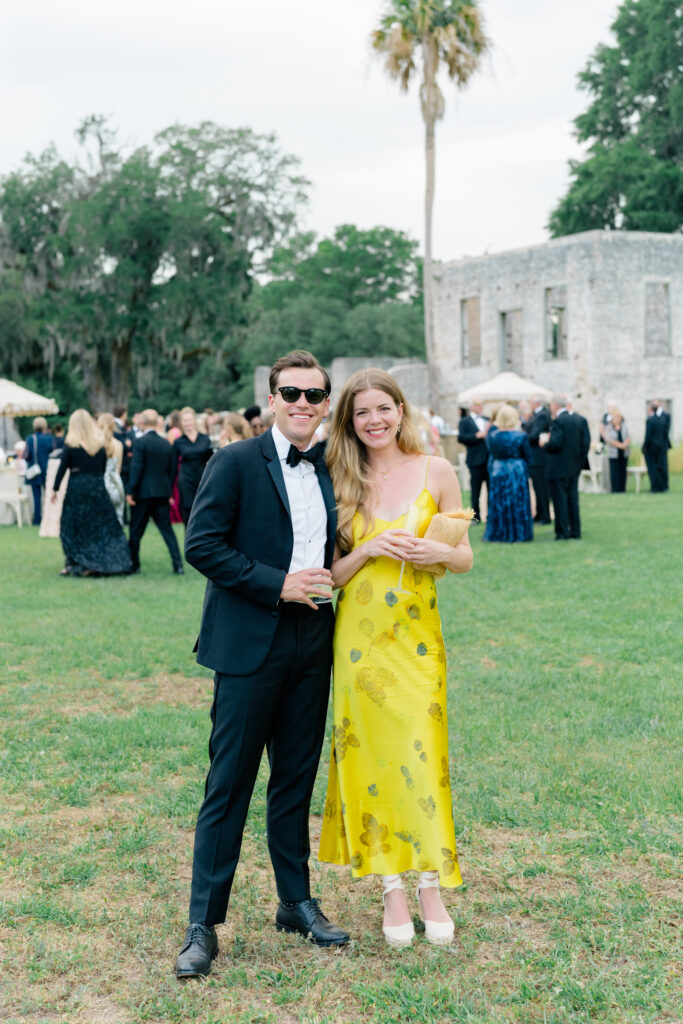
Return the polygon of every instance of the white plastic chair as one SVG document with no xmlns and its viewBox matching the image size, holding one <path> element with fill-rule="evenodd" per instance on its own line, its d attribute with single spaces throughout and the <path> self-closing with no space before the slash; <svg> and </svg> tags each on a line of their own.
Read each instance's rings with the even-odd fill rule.
<svg viewBox="0 0 683 1024">
<path fill-rule="evenodd" d="M 14 508 L 17 522 L 19 527 L 23 526 L 21 509 L 24 502 L 27 507 L 27 515 L 29 511 L 29 496 L 21 491 L 19 475 L 14 468 L 10 467 L 0 469 L 0 503 L 8 504 Z"/>
</svg>

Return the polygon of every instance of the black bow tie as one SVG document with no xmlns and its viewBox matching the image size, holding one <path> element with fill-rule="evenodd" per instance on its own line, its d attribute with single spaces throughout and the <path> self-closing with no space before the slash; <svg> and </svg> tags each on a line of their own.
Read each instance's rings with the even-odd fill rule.
<svg viewBox="0 0 683 1024">
<path fill-rule="evenodd" d="M 306 451 L 302 451 L 292 444 L 287 455 L 286 462 L 289 466 L 296 467 L 302 460 L 306 460 L 316 468 L 321 465 L 324 454 L 323 445 L 319 443 Z"/>
</svg>

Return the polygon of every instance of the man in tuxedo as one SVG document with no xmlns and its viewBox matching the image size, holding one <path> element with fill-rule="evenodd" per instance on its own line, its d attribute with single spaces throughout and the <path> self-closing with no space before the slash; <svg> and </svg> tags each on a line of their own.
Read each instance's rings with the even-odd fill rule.
<svg viewBox="0 0 683 1024">
<path fill-rule="evenodd" d="M 551 415 L 550 436 L 545 442 L 539 439 L 539 444 L 548 453 L 547 474 L 550 493 L 553 502 L 555 517 L 555 540 L 580 539 L 581 529 L 578 490 L 579 475 L 585 463 L 590 445 L 590 434 L 587 421 L 580 415 L 569 411 L 567 397 L 562 394 L 554 394 L 550 404 Z"/>
<path fill-rule="evenodd" d="M 483 415 L 483 407 L 481 398 L 476 397 L 471 401 L 469 414 L 461 418 L 458 433 L 458 441 L 466 447 L 466 463 L 469 470 L 471 483 L 471 501 L 476 521 L 481 521 L 480 510 L 480 494 L 483 483 L 488 483 L 488 472 L 487 468 L 488 452 L 486 438 L 490 425 L 489 419 Z"/>
<path fill-rule="evenodd" d="M 659 400 L 655 400 L 650 403 L 646 423 L 645 436 L 642 449 L 646 462 L 650 484 L 651 492 L 664 492 L 669 489 L 668 472 L 668 450 L 671 446 L 669 436 L 670 418 Z"/>
<path fill-rule="evenodd" d="M 186 534 L 186 559 L 208 578 L 196 660 L 215 671 L 209 771 L 196 829 L 188 929 L 175 965 L 177 978 L 208 974 L 218 949 L 215 925 L 225 921 L 247 813 L 264 746 L 270 762 L 267 811 L 268 844 L 280 901 L 274 923 L 278 930 L 300 933 L 322 947 L 347 944 L 350 935 L 329 922 L 310 892 L 308 864 L 310 853 L 308 819 L 311 796 L 323 739 L 329 693 L 334 617 L 329 595 L 336 526 L 335 498 L 321 446 L 310 443 L 329 406 L 330 378 L 311 353 L 296 350 L 278 360 L 271 370 L 269 404 L 275 418 L 273 428 L 260 435 L 220 449 L 208 464 L 196 495 Z"/>
<path fill-rule="evenodd" d="M 527 434 L 532 454 L 529 469 L 536 500 L 536 510 L 534 521 L 542 525 L 551 523 L 549 501 L 549 493 L 547 475 L 547 465 L 548 457 L 544 447 L 538 443 L 540 435 L 550 432 L 551 417 L 540 396 L 533 396 L 531 400 L 531 413 L 523 424 L 523 428 Z"/>
<path fill-rule="evenodd" d="M 170 555 L 174 572 L 180 575 L 184 573 L 180 552 L 170 520 L 169 502 L 171 495 L 175 464 L 173 450 L 169 442 L 156 432 L 158 415 L 155 409 L 147 409 L 142 414 L 143 433 L 134 441 L 132 463 L 126 491 L 126 500 L 131 509 L 129 543 L 134 574 L 140 571 L 139 553 L 141 540 L 150 518 L 154 521 L 166 544 Z"/>
</svg>

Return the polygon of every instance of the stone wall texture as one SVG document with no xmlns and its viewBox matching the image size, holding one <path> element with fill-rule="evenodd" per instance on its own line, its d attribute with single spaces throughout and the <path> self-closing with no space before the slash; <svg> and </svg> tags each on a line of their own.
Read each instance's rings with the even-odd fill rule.
<svg viewBox="0 0 683 1024">
<path fill-rule="evenodd" d="M 575 408 L 588 418 L 594 439 L 609 400 L 621 407 L 634 440 L 643 440 L 647 401 L 656 397 L 665 400 L 672 414 L 672 440 L 683 435 L 683 234 L 593 231 L 557 239 L 529 248 L 441 264 L 435 268 L 435 323 L 434 360 L 440 413 L 448 423 L 456 424 L 459 417 L 457 393 L 508 368 L 554 391 L 566 392 L 573 397 Z M 462 365 L 462 303 L 479 298 L 480 362 L 476 365 Z M 565 358 L 550 358 L 552 326 L 548 309 L 561 301 L 566 305 L 559 315 L 560 351 L 566 346 Z M 470 352 L 478 349 L 469 338 Z"/>
</svg>

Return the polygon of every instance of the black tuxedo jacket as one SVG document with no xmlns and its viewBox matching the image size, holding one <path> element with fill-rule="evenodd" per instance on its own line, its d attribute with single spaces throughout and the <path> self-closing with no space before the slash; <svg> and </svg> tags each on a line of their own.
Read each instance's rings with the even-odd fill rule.
<svg viewBox="0 0 683 1024">
<path fill-rule="evenodd" d="M 466 463 L 468 467 L 474 467 L 482 465 L 487 462 L 489 454 L 485 439 L 475 437 L 479 429 L 472 415 L 467 415 L 460 420 L 458 432 L 458 439 L 461 444 L 465 445 L 467 449 L 466 456 Z"/>
<path fill-rule="evenodd" d="M 649 415 L 646 421 L 646 425 L 645 436 L 642 448 L 643 454 L 654 454 L 658 452 L 665 452 L 670 448 L 669 429 L 670 417 L 665 411 L 661 415 L 653 414 Z"/>
<path fill-rule="evenodd" d="M 259 670 L 268 654 L 279 619 L 279 601 L 285 577 L 288 573 L 293 547 L 293 532 L 285 483 L 271 430 L 259 436 L 226 446 L 215 453 L 204 472 L 193 506 L 186 533 L 185 554 L 187 561 L 208 578 L 200 632 L 196 647 L 198 663 L 224 674 L 249 675 Z M 316 471 L 327 512 L 326 568 L 331 568 L 336 532 L 336 505 L 331 480 L 323 463 Z"/>
<path fill-rule="evenodd" d="M 145 433 L 134 441 L 132 463 L 125 493 L 132 495 L 135 499 L 170 498 L 172 491 L 175 464 L 172 447 L 168 441 L 152 430 Z"/>
<path fill-rule="evenodd" d="M 539 445 L 539 437 L 541 433 L 550 432 L 551 419 L 549 410 L 544 407 L 532 414 L 523 426 L 528 438 L 532 454 L 530 464 L 533 467 L 546 465 L 548 456 L 544 448 Z"/>
<path fill-rule="evenodd" d="M 587 422 L 582 416 L 564 411 L 551 421 L 550 430 L 550 437 L 545 447 L 548 454 L 547 474 L 548 480 L 577 477 L 584 466 L 590 445 L 590 434 Z"/>
</svg>

